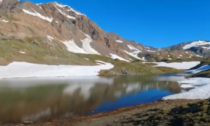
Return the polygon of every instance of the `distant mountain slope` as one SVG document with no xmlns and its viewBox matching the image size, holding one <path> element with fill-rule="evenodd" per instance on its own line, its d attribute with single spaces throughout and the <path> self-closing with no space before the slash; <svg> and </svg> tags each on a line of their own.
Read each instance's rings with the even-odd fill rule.
<svg viewBox="0 0 210 126">
<path fill-rule="evenodd" d="M 4 49 L 3 47 L 4 53 L 0 54 L 1 56 L 0 62 L 19 60 L 24 61 L 37 62 L 41 58 L 43 63 L 49 63 L 58 59 L 55 58 L 61 58 L 58 63 L 62 62 L 66 64 L 66 57 L 73 57 L 71 62 L 76 64 L 80 61 L 75 61 L 75 57 L 79 58 L 76 54 L 89 54 L 100 55 L 128 62 L 135 60 L 151 60 L 155 61 L 159 60 L 190 59 L 203 56 L 206 57 L 210 55 L 209 51 L 210 45 L 205 41 L 197 41 L 188 43 L 184 43 L 166 48 L 158 49 L 140 44 L 134 41 L 128 40 L 114 33 L 107 33 L 85 15 L 74 9 L 69 6 L 54 2 L 41 4 L 37 4 L 27 1 L 26 2 L 15 0 L 2 0 L 0 3 L 0 41 L 9 41 L 12 43 L 3 43 Z M 8 49 L 11 45 L 15 47 L 9 53 Z M 31 43 L 40 48 L 35 48 L 27 43 Z M 21 54 L 23 56 L 14 56 L 17 54 Z M 87 62 L 86 60 L 82 59 L 83 63 Z M 22 42 L 20 46 L 18 42 Z M 72 54 L 67 54 L 68 51 Z M 18 41 L 15 43 L 12 41 Z M 27 44 L 23 44 L 24 41 Z"/>
<path fill-rule="evenodd" d="M 199 56 L 202 57 L 209 57 L 210 55 L 210 43 L 209 41 L 199 40 L 197 41 L 193 41 L 185 43 L 183 43 L 169 47 L 163 49 L 169 51 L 179 50 L 184 51 L 190 51 L 195 53 L 195 55 L 196 53 L 199 58 Z"/>
</svg>

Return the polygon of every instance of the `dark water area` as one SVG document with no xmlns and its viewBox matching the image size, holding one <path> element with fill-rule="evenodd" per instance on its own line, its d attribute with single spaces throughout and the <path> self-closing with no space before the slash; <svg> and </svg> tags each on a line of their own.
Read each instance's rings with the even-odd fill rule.
<svg viewBox="0 0 210 126">
<path fill-rule="evenodd" d="M 103 103 L 97 108 L 92 112 L 88 114 L 90 115 L 95 114 L 106 111 L 112 111 L 117 109 L 120 108 L 126 107 L 133 106 L 146 103 L 150 103 L 158 100 L 164 97 L 165 96 L 172 95 L 173 93 L 169 91 L 158 89 L 149 89 L 151 90 L 139 92 L 135 94 L 127 95 L 124 96 L 120 98 L 115 101 L 108 101 Z"/>
<path fill-rule="evenodd" d="M 49 79 L 45 78 L 39 79 L 32 78 L 24 79 L 10 79 L 0 80 L 0 122 L 5 123 L 10 122 L 33 121 L 43 121 L 63 117 L 69 117 L 85 115 L 94 114 L 101 112 L 110 111 L 115 110 L 119 108 L 137 105 L 139 104 L 148 103 L 162 99 L 162 97 L 182 92 L 179 86 L 176 82 L 163 80 L 159 80 L 155 77 L 124 76 L 122 77 L 116 77 L 108 78 L 100 77 L 66 78 Z"/>
</svg>

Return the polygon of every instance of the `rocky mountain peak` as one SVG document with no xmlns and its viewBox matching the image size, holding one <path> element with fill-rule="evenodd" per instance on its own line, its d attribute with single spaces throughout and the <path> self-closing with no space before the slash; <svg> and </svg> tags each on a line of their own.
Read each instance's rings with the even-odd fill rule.
<svg viewBox="0 0 210 126">
<path fill-rule="evenodd" d="M 28 37 L 35 37 L 40 39 L 46 44 L 51 46 L 57 43 L 61 44 L 67 50 L 72 53 L 93 54 L 102 55 L 110 57 L 114 59 L 118 59 L 126 61 L 131 61 L 135 59 L 144 60 L 148 53 L 152 55 L 157 54 L 158 50 L 152 47 L 145 46 L 141 44 L 134 41 L 128 40 L 115 33 L 108 33 L 101 28 L 95 23 L 92 21 L 85 15 L 67 5 L 62 4 L 57 2 L 53 2 L 40 4 L 35 4 L 31 2 L 27 1 L 21 2 L 17 0 L 2 0 L 0 6 L 0 29 L 7 29 L 0 31 L 0 38 L 13 38 L 24 39 Z M 170 48 L 167 50 L 182 50 L 183 56 L 185 55 L 183 48 L 186 44 L 181 44 Z M 168 54 L 162 54 L 166 57 L 168 57 Z M 175 51 L 176 55 L 173 56 L 175 57 L 179 54 Z M 192 54 L 186 55 L 188 57 L 191 57 Z M 199 52 L 203 52 L 200 49 Z"/>
<path fill-rule="evenodd" d="M 135 42 L 127 40 L 116 34 L 112 33 L 107 33 L 96 24 L 83 14 L 69 6 L 56 2 L 47 3 L 41 4 L 35 4 L 28 1 L 21 2 L 16 0 L 4 0 L 0 5 L 0 25 L 0 29 L 13 29 L 11 30 L 4 30 L 0 31 L 0 34 L 2 37 L 23 39 L 27 37 L 35 37 L 39 38 L 44 42 L 52 42 L 46 44 L 54 45 L 54 43 L 60 43 L 70 52 L 74 53 L 91 54 L 95 54 L 107 56 L 116 59 L 127 61 L 137 58 L 138 53 L 147 50 L 144 46 Z"/>
</svg>

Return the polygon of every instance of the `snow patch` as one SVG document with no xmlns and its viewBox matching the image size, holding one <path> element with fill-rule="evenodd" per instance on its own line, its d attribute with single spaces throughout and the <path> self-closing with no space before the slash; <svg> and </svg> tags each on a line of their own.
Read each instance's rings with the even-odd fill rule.
<svg viewBox="0 0 210 126">
<path fill-rule="evenodd" d="M 106 64 L 106 62 L 98 60 L 95 60 L 96 63 L 100 65 L 101 64 Z"/>
<path fill-rule="evenodd" d="M 194 88 L 194 86 L 187 84 L 182 84 L 180 87 L 184 89 L 187 89 Z"/>
<path fill-rule="evenodd" d="M 196 47 L 204 45 L 210 45 L 210 42 L 204 41 L 198 40 L 200 41 L 195 41 L 190 43 L 190 44 L 185 45 L 183 48 L 185 50 L 189 49 L 193 47 Z"/>
<path fill-rule="evenodd" d="M 37 17 L 38 17 L 49 22 L 52 22 L 53 18 L 51 16 L 51 18 L 44 16 L 32 9 L 33 11 L 33 12 L 23 9 L 22 9 L 24 13 Z"/>
<path fill-rule="evenodd" d="M 70 19 L 71 19 L 75 20 L 76 18 L 72 16 L 68 15 L 61 10 L 57 7 L 55 6 L 58 11 L 64 16 Z M 57 5 L 57 4 L 56 3 L 56 5 Z"/>
<path fill-rule="evenodd" d="M 129 55 L 137 59 L 143 60 L 142 59 L 138 57 L 138 55 L 141 51 L 142 53 L 142 51 L 138 49 L 131 45 L 127 45 L 128 47 L 132 52 L 129 52 L 124 50 L 124 52 L 125 52 Z"/>
<path fill-rule="evenodd" d="M 78 15 L 85 15 L 77 11 L 72 8 L 68 7 L 70 8 L 70 12 L 71 11 Z"/>
<path fill-rule="evenodd" d="M 19 53 L 24 54 L 26 53 L 23 51 L 19 51 Z"/>
<path fill-rule="evenodd" d="M 153 50 L 147 50 L 147 52 L 156 52 Z"/>
<path fill-rule="evenodd" d="M 47 34 L 47 37 L 51 42 L 54 38 L 48 35 Z"/>
<path fill-rule="evenodd" d="M 137 59 L 142 60 L 139 56 L 138 58 L 138 53 L 134 52 L 136 53 L 131 53 L 124 50 L 124 52 L 133 57 Z"/>
<path fill-rule="evenodd" d="M 124 61 L 129 62 L 131 62 L 115 54 L 110 53 L 112 59 L 118 59 Z"/>
<path fill-rule="evenodd" d="M 65 41 L 63 42 L 67 48 L 67 50 L 74 53 L 78 53 L 87 54 L 87 52 L 82 48 L 78 47 L 74 41 L 75 40 L 68 40 L 70 41 Z"/>
<path fill-rule="evenodd" d="M 61 8 L 69 7 L 68 8 L 70 9 L 67 11 L 71 11 L 78 15 L 85 15 L 75 10 L 69 6 L 68 5 L 64 5 L 57 3 L 56 4 L 57 6 Z"/>
<path fill-rule="evenodd" d="M 86 76 L 97 76 L 101 70 L 108 70 L 113 68 L 114 67 L 113 65 L 109 63 L 105 63 L 100 65 L 93 66 L 89 66 L 71 65 L 52 65 L 36 64 L 24 62 L 13 62 L 6 66 L 0 66 L 0 79 L 7 78 L 20 78 L 39 77 L 67 77 Z"/>
<path fill-rule="evenodd" d="M 202 57 L 200 58 L 204 57 L 199 55 L 194 55 L 197 57 Z"/>
<path fill-rule="evenodd" d="M 82 41 L 83 49 L 89 54 L 96 54 L 100 55 L 100 53 L 99 53 L 94 49 L 92 48 L 90 44 L 92 41 L 92 40 L 89 35 L 88 37 L 82 40 L 80 41 Z"/>
<path fill-rule="evenodd" d="M 92 41 L 92 39 L 88 37 L 86 38 L 82 40 L 81 39 L 82 44 L 82 48 L 77 46 L 75 42 L 74 41 L 74 40 L 65 41 L 63 42 L 66 46 L 68 50 L 69 51 L 75 53 L 90 54 L 96 54 L 100 55 L 100 53 L 99 53 L 94 49 L 92 48 L 90 44 Z"/>
<path fill-rule="evenodd" d="M 197 87 L 187 92 L 182 93 L 169 96 L 162 98 L 165 100 L 180 99 L 206 99 L 210 98 L 210 78 L 190 78 L 186 80 L 184 80 L 185 83 L 189 83 L 188 84 L 193 86 L 194 84 L 199 85 L 203 85 L 205 86 Z"/>
<path fill-rule="evenodd" d="M 198 65 L 199 63 L 200 65 L 200 61 L 191 61 L 189 62 L 174 62 L 170 63 L 162 62 L 156 62 L 157 65 L 154 67 L 166 67 L 178 69 L 189 69 L 193 67 Z"/>
<path fill-rule="evenodd" d="M 63 8 L 67 7 L 67 5 L 63 5 L 58 3 L 56 3 L 57 6 L 61 8 Z"/>
<path fill-rule="evenodd" d="M 1 21 L 1 22 L 8 23 L 9 21 L 4 19 L 2 20 Z"/>
<path fill-rule="evenodd" d="M 208 78 L 202 78 L 196 77 L 198 78 L 191 78 L 180 81 L 177 82 L 181 85 L 184 84 L 188 84 L 194 86 L 199 86 L 206 85 L 209 81 L 210 83 L 210 79 Z"/>
<path fill-rule="evenodd" d="M 137 49 L 131 45 L 127 45 L 130 50 L 139 50 Z"/>
<path fill-rule="evenodd" d="M 116 40 L 117 43 L 123 43 L 123 41 L 121 40 Z"/>
</svg>

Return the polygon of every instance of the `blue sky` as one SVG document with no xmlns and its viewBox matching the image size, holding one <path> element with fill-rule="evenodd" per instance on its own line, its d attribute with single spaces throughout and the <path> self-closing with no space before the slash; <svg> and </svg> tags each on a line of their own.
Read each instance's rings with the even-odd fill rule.
<svg viewBox="0 0 210 126">
<path fill-rule="evenodd" d="M 209 7 L 210 3 L 210 0 L 56 0 L 61 3 L 66 4 L 79 11 L 86 15 L 103 29 L 108 32 L 114 32 L 118 34 L 127 39 L 136 41 L 145 45 L 153 46 L 158 48 L 176 44 L 178 43 L 191 41 L 194 40 L 210 40 L 210 11 Z M 52 0 L 29 0 L 36 3 L 52 2 Z"/>
</svg>

